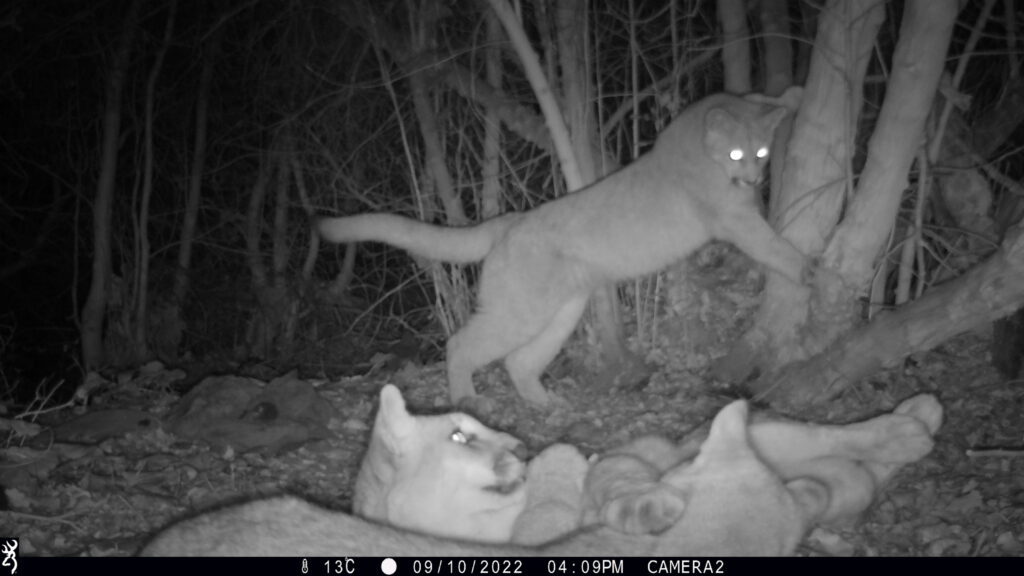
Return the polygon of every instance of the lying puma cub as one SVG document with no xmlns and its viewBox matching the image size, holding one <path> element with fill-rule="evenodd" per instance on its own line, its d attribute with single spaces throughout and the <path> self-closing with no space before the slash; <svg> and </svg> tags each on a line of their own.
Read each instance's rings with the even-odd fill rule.
<svg viewBox="0 0 1024 576">
<path fill-rule="evenodd" d="M 383 387 L 370 443 L 356 480 L 353 499 L 353 512 L 360 516 L 411 530 L 490 542 L 509 542 L 514 522 L 523 509 L 526 497 L 524 483 L 526 470 L 524 445 L 514 437 L 488 428 L 472 417 L 458 412 L 429 416 L 409 415 L 399 389 L 390 384 Z"/>
<path fill-rule="evenodd" d="M 479 286 L 478 310 L 448 342 L 447 368 L 452 405 L 475 394 L 472 378 L 474 370 L 502 357 L 519 395 L 531 403 L 547 405 L 550 399 L 539 378 L 580 320 L 590 293 L 602 285 L 653 272 L 687 256 L 713 238 L 729 241 L 760 263 L 799 284 L 807 274 L 807 259 L 787 241 L 776 234 L 760 215 L 757 191 L 775 128 L 787 113 L 787 109 L 773 104 L 796 103 L 801 91 L 796 87 L 777 100 L 761 96 L 712 95 L 689 106 L 659 136 L 652 149 L 630 165 L 585 188 L 522 213 L 511 213 L 465 228 L 446 228 L 395 215 L 377 214 L 321 219 L 316 226 L 324 238 L 332 242 L 381 241 L 430 259 L 466 263 L 484 260 Z"/>
<path fill-rule="evenodd" d="M 582 525 L 600 523 L 634 534 L 668 527 L 657 508 L 647 515 L 639 512 L 665 472 L 695 459 L 705 438 L 699 434 L 678 444 L 656 437 L 643 438 L 604 455 L 593 467 L 573 448 L 561 445 L 547 449 L 531 462 L 524 487 L 522 462 L 513 463 L 516 441 L 510 436 L 490 430 L 468 415 L 454 413 L 443 416 L 410 416 L 397 389 L 390 385 L 383 387 L 373 437 L 355 486 L 354 511 L 366 518 L 439 536 L 489 542 L 539 543 L 549 541 Z M 918 395 L 901 403 L 894 412 L 855 424 L 828 426 L 780 420 L 755 422 L 749 426 L 750 442 L 756 455 L 785 482 L 809 477 L 829 490 L 828 504 L 814 514 L 814 523 L 837 523 L 856 517 L 872 503 L 880 487 L 902 466 L 928 455 L 942 420 L 942 408 L 932 395 Z M 475 444 L 463 441 L 467 429 L 478 439 Z"/>
<path fill-rule="evenodd" d="M 904 401 L 891 413 L 857 423 L 842 425 L 818 425 L 782 420 L 756 421 L 749 426 L 750 443 L 757 456 L 784 481 L 811 479 L 825 487 L 829 494 L 827 504 L 810 519 L 817 524 L 840 524 L 856 518 L 869 507 L 885 483 L 904 465 L 918 461 L 929 453 L 934 445 L 933 437 L 941 425 L 943 409 L 933 395 L 921 394 Z M 678 445 L 660 438 L 643 438 L 603 456 L 587 474 L 585 492 L 592 501 L 583 503 L 583 524 L 602 522 L 628 532 L 658 530 L 658 519 L 645 519 L 638 528 L 630 525 L 637 520 L 631 511 L 623 520 L 621 507 L 641 506 L 630 501 L 638 494 L 641 499 L 647 498 L 648 486 L 657 481 L 666 470 L 682 465 L 699 454 L 702 437 L 696 434 Z M 620 471 L 625 467 L 631 470 L 627 477 Z"/>
<path fill-rule="evenodd" d="M 695 460 L 667 471 L 645 496 L 643 510 L 622 507 L 627 513 L 657 510 L 659 518 L 671 518 L 670 527 L 659 534 L 626 534 L 604 526 L 580 529 L 552 543 L 536 547 L 476 543 L 445 539 L 395 528 L 339 512 L 330 511 L 292 497 L 266 499 L 215 511 L 175 524 L 156 535 L 139 553 L 145 556 L 352 556 L 630 556 L 784 555 L 792 553 L 813 520 L 828 503 L 828 489 L 813 480 L 799 479 L 784 484 L 754 453 L 747 440 L 747 407 L 741 400 L 720 410 Z"/>
</svg>

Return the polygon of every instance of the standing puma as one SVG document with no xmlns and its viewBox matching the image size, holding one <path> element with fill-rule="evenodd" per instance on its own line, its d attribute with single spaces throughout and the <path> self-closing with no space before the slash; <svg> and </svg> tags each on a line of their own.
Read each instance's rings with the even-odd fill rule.
<svg viewBox="0 0 1024 576">
<path fill-rule="evenodd" d="M 539 378 L 578 323 L 590 294 L 601 286 L 658 270 L 687 256 L 711 239 L 727 240 L 759 262 L 799 284 L 806 275 L 807 259 L 788 242 L 776 234 L 761 216 L 756 196 L 774 130 L 788 110 L 773 103 L 796 100 L 799 88 L 777 100 L 759 96 L 712 95 L 687 107 L 659 136 L 652 150 L 626 167 L 585 188 L 522 213 L 510 213 L 467 228 L 446 228 L 387 213 L 321 219 L 317 226 L 323 237 L 333 242 L 382 241 L 426 258 L 465 263 L 483 260 L 476 314 L 449 340 L 447 362 L 451 401 L 455 403 L 474 395 L 473 371 L 501 357 L 519 394 L 529 402 L 546 406 L 550 399 Z"/>
</svg>

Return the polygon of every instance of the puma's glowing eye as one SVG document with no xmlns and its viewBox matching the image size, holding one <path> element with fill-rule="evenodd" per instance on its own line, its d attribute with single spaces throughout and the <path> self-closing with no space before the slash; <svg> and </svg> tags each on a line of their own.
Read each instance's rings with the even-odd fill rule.
<svg viewBox="0 0 1024 576">
<path fill-rule="evenodd" d="M 734 161 L 738 161 L 742 159 L 744 155 L 743 151 L 740 149 L 734 149 L 729 152 L 729 158 Z"/>
<path fill-rule="evenodd" d="M 455 443 L 460 444 L 468 444 L 470 441 L 470 437 L 466 433 L 459 429 L 455 429 L 450 435 L 450 440 Z"/>
<path fill-rule="evenodd" d="M 762 159 L 766 158 L 769 154 L 769 149 L 766 147 L 762 147 L 758 149 L 756 154 L 757 158 Z"/>
</svg>

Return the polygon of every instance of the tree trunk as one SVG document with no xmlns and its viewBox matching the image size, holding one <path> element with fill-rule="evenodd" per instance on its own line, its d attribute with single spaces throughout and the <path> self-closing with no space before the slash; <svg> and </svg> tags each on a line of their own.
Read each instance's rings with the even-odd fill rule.
<svg viewBox="0 0 1024 576">
<path fill-rule="evenodd" d="M 247 207 L 245 232 L 246 258 L 249 267 L 253 292 L 260 298 L 269 291 L 269 276 L 262 258 L 260 243 L 262 224 L 262 215 L 267 187 L 272 173 L 271 160 L 265 153 L 261 158 L 257 178 L 249 195 L 249 202 Z M 255 310 L 248 326 L 246 337 L 246 355 L 254 354 L 259 357 L 264 357 L 266 352 L 270 347 L 270 338 L 261 314 Z"/>
<path fill-rule="evenodd" d="M 480 197 L 481 219 L 488 219 L 501 214 L 501 184 L 500 180 L 501 154 L 501 122 L 498 110 L 487 106 L 484 116 L 483 162 L 481 168 L 482 183 Z M 503 76 L 502 72 L 500 43 L 503 38 L 501 25 L 493 11 L 485 10 L 485 17 L 487 29 L 486 36 L 489 46 L 485 51 L 486 83 L 496 92 L 501 92 Z"/>
<path fill-rule="evenodd" d="M 744 94 L 751 91 L 751 80 L 750 31 L 747 24 L 746 11 L 746 4 L 744 0 L 718 0 L 717 4 L 718 12 L 718 18 L 722 28 L 722 57 L 724 68 L 724 91 L 735 94 Z"/>
<path fill-rule="evenodd" d="M 414 61 L 414 66 L 407 66 L 411 94 L 423 144 L 426 165 L 439 200 L 445 211 L 446 223 L 453 226 L 465 225 L 468 221 L 461 199 L 456 191 L 451 174 L 446 164 L 443 148 L 443 139 L 439 129 L 431 92 L 428 86 L 427 70 L 419 61 Z M 439 14 L 432 0 L 423 0 L 415 9 L 419 17 L 415 20 L 412 47 L 414 54 L 428 53 L 436 49 L 434 38 Z"/>
<path fill-rule="evenodd" d="M 846 334 L 821 353 L 808 361 L 791 365 L 764 383 L 762 390 L 788 408 L 795 409 L 833 398 L 854 383 L 880 369 L 897 365 L 908 354 L 927 350 L 958 334 L 982 327 L 1024 305 L 1024 226 L 1018 225 L 1009 231 L 1000 249 L 987 260 L 963 276 L 928 291 L 921 298 L 894 311 L 881 314 L 872 322 Z"/>
<path fill-rule="evenodd" d="M 268 327 L 273 343 L 273 354 L 291 354 L 298 309 L 295 292 L 291 290 L 290 275 L 288 271 L 291 249 L 289 241 L 289 192 L 292 179 L 292 159 L 295 153 L 295 139 L 289 126 L 284 126 L 277 148 L 277 183 L 275 187 L 274 216 L 272 235 L 272 291 L 263 298 L 263 312 L 269 320 Z"/>
<path fill-rule="evenodd" d="M 206 52 L 197 90 L 194 146 L 181 234 L 177 265 L 174 278 L 173 299 L 179 307 L 184 300 L 188 291 L 192 249 L 196 230 L 206 156 L 205 152 L 207 141 L 209 96 L 214 64 L 219 45 L 220 33 L 215 31 Z"/>
<path fill-rule="evenodd" d="M 148 336 L 150 256 L 149 222 L 153 183 L 154 159 L 153 128 L 156 87 L 162 68 L 163 61 L 171 40 L 176 15 L 177 1 L 171 1 L 163 38 L 147 80 L 144 109 L 144 153 L 143 182 L 138 213 L 137 242 L 134 288 L 133 341 L 135 362 L 145 361 L 149 355 Z"/>
<path fill-rule="evenodd" d="M 877 0 L 831 0 L 821 13 L 802 103 L 793 122 L 792 133 L 784 155 L 776 153 L 772 166 L 772 196 L 768 218 L 777 231 L 805 254 L 817 254 L 824 250 L 826 238 L 838 220 L 843 203 L 852 185 L 851 167 L 856 121 L 862 105 L 861 90 L 877 32 L 884 19 L 884 6 Z M 767 279 L 763 302 L 753 326 L 713 368 L 718 379 L 734 382 L 745 382 L 751 374 L 764 373 L 787 363 L 804 357 L 799 345 L 799 329 L 807 320 L 808 290 L 794 290 L 792 282 L 772 272 L 766 272 Z M 783 160 L 780 178 L 778 163 Z"/>
<path fill-rule="evenodd" d="M 867 159 L 854 194 L 850 167 L 854 129 L 861 105 L 861 87 L 873 40 L 884 15 L 882 4 L 874 0 L 855 2 L 831 1 L 822 13 L 803 104 L 795 120 L 792 139 L 786 153 L 781 187 L 773 201 L 771 220 L 782 235 L 807 254 L 818 254 L 824 249 L 823 264 L 813 291 L 795 289 L 785 280 L 769 274 L 765 297 L 754 326 L 716 367 L 719 377 L 742 382 L 752 374 L 766 375 L 749 386 L 756 392 L 783 403 L 792 392 L 806 398 L 808 393 L 793 391 L 816 382 L 791 382 L 783 389 L 771 372 L 821 351 L 855 323 L 857 315 L 854 304 L 858 290 L 870 284 L 878 255 L 891 234 L 911 163 L 920 146 L 925 121 L 941 75 L 958 7 L 956 0 L 929 1 L 915 0 L 906 3 L 886 97 L 874 134 L 869 140 Z M 852 197 L 838 226 L 833 230 L 847 195 Z"/>
<path fill-rule="evenodd" d="M 945 58 L 958 10 L 958 0 L 912 0 L 906 4 L 884 104 L 881 110 L 876 129 L 869 140 L 867 159 L 858 184 L 857 191 L 824 254 L 825 265 L 841 274 L 848 285 L 865 286 L 871 278 L 876 260 L 889 236 L 902 195 L 907 186 L 907 173 L 921 143 L 924 127 L 944 66 Z"/>
<path fill-rule="evenodd" d="M 106 308 L 106 286 L 110 273 L 110 222 L 117 167 L 121 117 L 121 104 L 126 72 L 136 30 L 140 2 L 131 2 L 129 7 L 121 37 L 112 59 L 108 77 L 102 127 L 101 162 L 94 204 L 93 224 L 94 244 L 90 290 L 82 312 L 81 334 L 82 338 L 82 358 L 85 371 L 94 371 L 102 365 L 104 360 L 103 339 L 103 324 Z"/>
<path fill-rule="evenodd" d="M 921 144 L 924 126 L 944 66 L 946 54 L 958 10 L 958 0 L 913 0 L 906 3 L 886 96 L 875 130 L 868 142 L 867 160 L 859 180 L 856 193 L 846 209 L 843 220 L 836 228 L 822 258 L 825 274 L 816 288 L 814 318 L 799 331 L 804 341 L 794 340 L 779 355 L 789 360 L 798 359 L 797 347 L 805 354 L 816 354 L 853 325 L 857 318 L 853 304 L 857 288 L 870 285 L 877 257 L 888 240 L 907 182 L 907 173 Z M 784 390 L 774 384 L 778 380 L 770 377 L 752 384 L 754 390 L 782 402 L 792 398 L 809 398 L 819 381 L 791 381 Z"/>
<path fill-rule="evenodd" d="M 789 22 L 788 8 L 786 0 L 760 0 L 760 18 L 764 39 L 764 93 L 770 96 L 779 96 L 788 88 L 793 85 L 793 76 L 792 63 L 793 59 L 792 38 Z"/>
<path fill-rule="evenodd" d="M 468 222 L 461 200 L 455 192 L 452 178 L 445 162 L 440 135 L 434 110 L 423 72 L 409 72 L 410 89 L 423 143 L 426 164 L 440 202 L 445 210 L 446 222 L 450 225 L 463 225 Z"/>
<path fill-rule="evenodd" d="M 522 26 L 506 0 L 487 0 L 494 11 L 506 32 L 522 63 L 524 72 L 534 92 L 545 119 L 563 175 L 569 190 L 577 190 L 586 185 L 582 177 L 574 155 L 571 140 L 562 115 L 562 111 L 552 91 L 537 54 L 533 50 Z"/>
</svg>

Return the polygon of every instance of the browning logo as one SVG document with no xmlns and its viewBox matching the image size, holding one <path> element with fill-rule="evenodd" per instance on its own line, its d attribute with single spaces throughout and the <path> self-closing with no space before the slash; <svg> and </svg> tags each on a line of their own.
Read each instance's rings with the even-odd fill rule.
<svg viewBox="0 0 1024 576">
<path fill-rule="evenodd" d="M 5 537 L 0 539 L 0 554 L 3 557 L 0 566 L 10 569 L 9 574 L 14 575 L 17 571 L 18 564 L 17 557 L 17 551 L 19 542 L 17 538 L 9 538 Z"/>
</svg>

